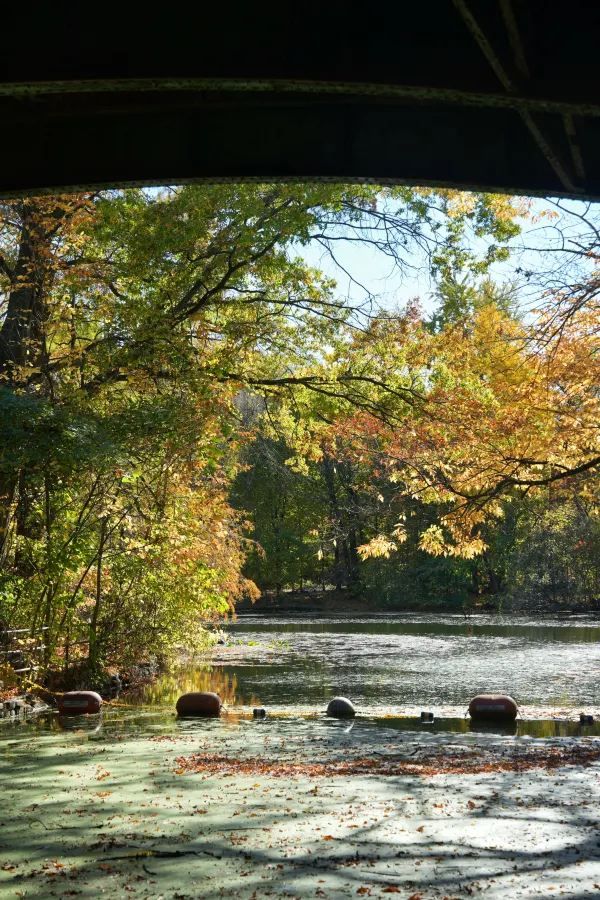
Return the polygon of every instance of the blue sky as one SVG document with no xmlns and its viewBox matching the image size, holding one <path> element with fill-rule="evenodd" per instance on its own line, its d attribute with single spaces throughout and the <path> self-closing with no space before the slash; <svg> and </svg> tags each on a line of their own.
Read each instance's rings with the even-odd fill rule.
<svg viewBox="0 0 600 900">
<path fill-rule="evenodd" d="M 577 266 L 587 275 L 592 264 L 559 251 L 564 238 L 568 242 L 583 234 L 583 243 L 589 246 L 594 236 L 581 220 L 582 214 L 594 218 L 600 229 L 600 203 L 592 204 L 581 201 L 561 201 L 561 207 L 558 211 L 554 200 L 534 199 L 531 205 L 530 220 L 522 220 L 522 234 L 513 242 L 511 257 L 507 262 L 493 265 L 490 276 L 500 283 L 517 279 L 519 283 L 519 299 L 524 310 L 535 304 L 543 292 L 574 278 Z M 416 253 L 409 258 L 410 266 L 402 273 L 381 253 L 366 245 L 336 243 L 336 254 L 343 267 L 352 277 L 334 264 L 322 247 L 316 244 L 297 249 L 310 265 L 322 270 L 337 281 L 337 296 L 347 298 L 354 304 L 363 303 L 367 292 L 373 295 L 375 305 L 390 309 L 401 307 L 414 298 L 418 298 L 425 312 L 431 313 L 435 305 L 435 287 L 423 256 Z M 164 188 L 147 188 L 151 194 L 157 194 Z M 528 270 L 533 274 L 529 278 L 522 274 Z M 559 216 L 555 219 L 547 218 L 548 214 Z"/>
<path fill-rule="evenodd" d="M 590 205 L 579 202 L 562 201 L 562 211 L 557 210 L 554 201 L 536 200 L 532 203 L 530 220 L 522 220 L 522 233 L 513 243 L 511 256 L 507 262 L 494 264 L 490 273 L 492 279 L 502 282 L 516 279 L 521 287 L 519 293 L 524 307 L 530 307 L 547 287 L 562 280 L 569 257 L 557 252 L 565 235 L 568 242 L 585 230 L 579 216 L 587 211 L 600 218 L 600 204 Z M 424 257 L 416 254 L 411 257 L 411 268 L 401 273 L 380 251 L 354 243 L 346 245 L 336 244 L 336 254 L 344 269 L 351 274 L 353 280 L 340 268 L 335 265 L 321 246 L 312 245 L 302 250 L 302 256 L 311 264 L 337 280 L 338 294 L 358 303 L 363 300 L 367 290 L 375 296 L 377 304 L 386 308 L 402 307 L 411 299 L 418 298 L 425 311 L 430 314 L 435 304 L 435 286 L 428 271 Z M 527 278 L 524 272 L 534 273 Z"/>
</svg>

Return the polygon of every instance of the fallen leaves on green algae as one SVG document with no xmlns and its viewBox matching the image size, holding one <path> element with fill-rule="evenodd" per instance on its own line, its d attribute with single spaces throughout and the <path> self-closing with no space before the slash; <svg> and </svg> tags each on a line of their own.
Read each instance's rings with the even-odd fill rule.
<svg viewBox="0 0 600 900">
<path fill-rule="evenodd" d="M 515 772 L 543 768 L 552 769 L 571 765 L 587 766 L 600 758 L 600 747 L 574 747 L 567 748 L 549 747 L 542 750 L 531 750 L 500 757 L 484 757 L 474 754 L 470 756 L 450 752 L 438 753 L 417 761 L 395 756 L 373 758 L 371 757 L 321 763 L 293 762 L 252 757 L 243 759 L 215 754 L 193 754 L 187 757 L 181 756 L 176 759 L 176 774 L 207 773 L 226 776 L 241 775 L 281 777 L 306 777 L 362 776 L 366 775 L 389 776 L 412 775 L 429 777 L 434 775 L 451 774 L 474 774 L 507 771 Z"/>
</svg>

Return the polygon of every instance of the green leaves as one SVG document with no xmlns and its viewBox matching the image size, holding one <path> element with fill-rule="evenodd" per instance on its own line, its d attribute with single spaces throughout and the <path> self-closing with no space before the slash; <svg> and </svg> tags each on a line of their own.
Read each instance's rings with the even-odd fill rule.
<svg viewBox="0 0 600 900">
<path fill-rule="evenodd" d="M 400 270 L 418 258 L 432 260 L 434 271 L 451 274 L 460 266 L 479 275 L 502 253 L 516 226 L 510 200 L 482 195 L 366 185 L 223 185 L 104 192 L 101 196 L 33 200 L 13 208 L 2 237 L 6 259 L 36 286 L 26 297 L 35 307 L 26 336 L 10 335 L 14 361 L 1 363 L 0 415 L 5 426 L 0 439 L 0 539 L 4 549 L 6 590 L 0 613 L 48 624 L 50 663 L 64 665 L 63 652 L 93 624 L 95 653 L 106 662 L 172 649 L 180 641 L 194 643 L 205 620 L 226 614 L 240 595 L 257 593 L 241 569 L 250 552 L 249 573 L 265 575 L 264 556 L 249 536 L 244 517 L 228 501 L 233 481 L 236 506 L 254 511 L 256 532 L 268 555 L 271 581 L 300 579 L 319 562 L 336 564 L 343 546 L 355 562 L 362 512 L 332 511 L 332 486 L 323 475 L 325 462 L 336 457 L 331 425 L 358 412 L 398 428 L 414 421 L 429 374 L 405 324 L 387 347 L 393 329 L 348 306 L 331 277 L 308 265 L 299 251 L 313 242 L 333 260 L 340 242 L 367 244 Z M 349 474 L 347 458 L 332 479 L 347 499 L 367 470 Z M 3 273 L 2 289 L 15 309 L 25 282 Z M 240 456 L 239 446 L 260 421 L 264 440 Z M 476 253 L 468 244 L 473 232 L 480 238 Z"/>
</svg>

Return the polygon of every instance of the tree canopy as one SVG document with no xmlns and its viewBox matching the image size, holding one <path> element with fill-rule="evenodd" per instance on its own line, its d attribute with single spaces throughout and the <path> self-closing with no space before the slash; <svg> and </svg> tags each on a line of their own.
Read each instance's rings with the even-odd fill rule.
<svg viewBox="0 0 600 900">
<path fill-rule="evenodd" d="M 416 559 L 439 556 L 462 572 L 469 561 L 488 559 L 511 504 L 559 491 L 591 518 L 597 515 L 598 422 L 597 315 L 593 251 L 584 249 L 584 276 L 571 285 L 541 290 L 539 307 L 524 313 L 514 306 L 518 285 L 497 285 L 490 276 L 495 263 L 506 259 L 527 208 L 510 198 L 440 190 L 323 185 L 223 185 L 116 191 L 4 202 L 0 210 L 0 403 L 4 426 L 0 448 L 0 621 L 47 628 L 46 665 L 99 667 L 202 642 L 202 626 L 233 609 L 238 598 L 304 581 L 359 586 L 405 544 Z M 360 304 L 341 297 L 334 278 L 307 263 L 303 248 L 316 243 L 341 268 L 340 248 L 367 244 L 403 272 L 417 263 L 428 267 L 440 298 L 433 317 L 414 303 L 401 310 L 380 309 L 368 294 Z"/>
</svg>

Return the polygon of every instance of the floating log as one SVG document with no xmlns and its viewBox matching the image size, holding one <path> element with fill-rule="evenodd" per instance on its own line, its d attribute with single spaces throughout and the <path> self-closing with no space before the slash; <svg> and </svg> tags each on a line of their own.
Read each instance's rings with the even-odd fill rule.
<svg viewBox="0 0 600 900">
<path fill-rule="evenodd" d="M 60 714 L 65 716 L 87 714 L 94 714 L 100 712 L 103 700 L 100 695 L 93 691 L 70 691 L 58 697 L 58 709 Z"/>
<path fill-rule="evenodd" d="M 217 717 L 220 715 L 222 704 L 220 697 L 216 693 L 210 692 L 189 692 L 179 697 L 176 706 L 177 714 L 182 717 Z"/>
<path fill-rule="evenodd" d="M 516 719 L 518 712 L 518 707 L 516 701 L 508 695 L 498 694 L 481 694 L 473 698 L 470 702 L 468 712 L 473 719 L 483 719 L 492 720 L 505 719 L 512 720 Z"/>
<path fill-rule="evenodd" d="M 349 718 L 355 716 L 355 709 L 351 701 L 343 697 L 335 697 L 329 702 L 326 714 L 331 717 L 340 718 Z"/>
</svg>

